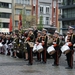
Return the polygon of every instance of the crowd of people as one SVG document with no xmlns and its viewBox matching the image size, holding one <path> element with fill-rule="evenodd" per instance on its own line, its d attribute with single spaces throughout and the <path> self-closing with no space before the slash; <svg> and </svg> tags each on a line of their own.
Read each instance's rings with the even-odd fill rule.
<svg viewBox="0 0 75 75">
<path fill-rule="evenodd" d="M 46 29 L 41 30 L 43 31 L 37 30 L 35 27 L 34 29 L 30 28 L 23 33 L 19 32 L 14 34 L 13 33 L 9 34 L 0 33 L 0 54 L 2 54 L 14 57 L 14 58 L 18 57 L 20 58 L 24 58 L 25 61 L 28 61 L 28 65 L 33 65 L 33 59 L 34 55 L 35 55 L 37 59 L 36 62 L 43 62 L 41 63 L 46 64 L 47 60 L 47 58 L 50 58 L 50 55 L 54 60 L 54 64 L 53 62 L 52 66 L 59 66 L 59 59 L 62 53 L 64 53 L 66 56 L 68 67 L 65 68 L 68 69 L 72 69 L 73 67 L 73 58 L 74 50 L 73 48 L 75 44 L 75 35 L 73 31 L 74 29 L 73 27 L 69 26 L 69 30 L 67 32 L 66 36 L 60 35 L 58 31 L 57 30 L 53 33 L 55 34 L 52 34 L 48 33 Z"/>
</svg>

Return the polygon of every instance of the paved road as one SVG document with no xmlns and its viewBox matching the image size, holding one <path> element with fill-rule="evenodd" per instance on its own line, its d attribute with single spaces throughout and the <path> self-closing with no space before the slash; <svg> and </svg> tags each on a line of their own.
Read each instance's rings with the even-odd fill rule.
<svg viewBox="0 0 75 75">
<path fill-rule="evenodd" d="M 64 68 L 68 65 L 67 64 L 65 60 L 66 59 L 65 55 L 62 55 L 60 59 L 60 63 L 58 67 L 56 67 L 52 66 L 53 60 L 54 59 L 48 59 L 46 64 L 38 63 L 40 62 L 35 62 L 35 58 L 34 61 L 32 62 L 34 62 L 32 66 L 25 65 L 29 62 L 22 60 L 24 59 L 15 58 L 9 57 L 11 56 L 0 55 L 0 75 L 75 75 L 75 61 L 74 64 L 74 68 L 70 70 Z M 75 53 L 74 56 L 75 58 Z"/>
</svg>

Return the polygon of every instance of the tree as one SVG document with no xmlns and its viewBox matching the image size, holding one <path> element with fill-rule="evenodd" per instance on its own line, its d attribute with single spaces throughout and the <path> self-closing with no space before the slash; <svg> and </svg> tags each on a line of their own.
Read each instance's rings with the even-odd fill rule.
<svg viewBox="0 0 75 75">
<path fill-rule="evenodd" d="M 29 24 L 29 27 L 35 26 L 36 24 L 36 16 L 28 15 L 30 16 L 27 16 L 26 20 Z"/>
<path fill-rule="evenodd" d="M 22 29 L 23 29 L 27 28 L 26 21 L 26 16 L 25 9 L 26 11 L 25 6 L 21 12 L 22 18 Z"/>
<path fill-rule="evenodd" d="M 75 0 L 73 2 L 75 5 Z"/>
<path fill-rule="evenodd" d="M 26 14 L 25 10 L 26 11 L 25 7 L 24 7 L 21 13 L 22 17 L 22 29 L 26 29 L 34 25 L 35 23 L 36 25 L 36 17 L 31 15 L 26 15 Z"/>
<path fill-rule="evenodd" d="M 39 29 L 37 30 L 42 30 L 43 28 L 43 16 L 40 16 L 40 20 L 37 28 Z"/>
</svg>

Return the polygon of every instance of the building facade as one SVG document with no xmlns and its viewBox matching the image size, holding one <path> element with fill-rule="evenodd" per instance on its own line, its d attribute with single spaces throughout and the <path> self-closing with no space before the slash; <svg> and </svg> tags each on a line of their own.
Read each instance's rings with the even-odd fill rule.
<svg viewBox="0 0 75 75">
<path fill-rule="evenodd" d="M 12 0 L 0 0 L 0 32 L 9 32 L 9 28 L 8 30 L 9 24 L 10 16 L 12 13 Z"/>
<path fill-rule="evenodd" d="M 61 0 L 45 0 L 47 1 L 43 0 L 5 0 L 7 1 L 0 0 L 0 8 L 1 6 L 0 11 L 1 9 L 0 14 L 0 24 L 1 28 L 0 29 L 1 31 L 4 31 L 2 30 L 1 29 L 6 29 L 10 30 L 8 29 L 9 23 L 9 18 L 11 13 L 12 15 L 12 19 L 13 31 L 18 29 L 19 18 L 19 14 L 20 14 L 22 10 L 25 10 L 25 15 L 29 15 L 34 16 L 37 18 L 33 18 L 37 21 L 31 20 L 34 22 L 31 23 L 30 24 L 34 23 L 32 24 L 34 25 L 38 25 L 39 24 L 40 16 L 44 17 L 43 18 L 43 27 L 47 28 L 52 27 L 59 27 L 58 18 L 58 14 L 59 12 L 58 7 L 61 3 Z"/>
<path fill-rule="evenodd" d="M 14 15 L 13 13 L 14 17 L 13 19 L 14 23 L 14 26 L 15 30 L 18 29 L 19 18 L 19 14 L 23 14 L 22 18 L 23 17 L 27 17 L 24 15 L 31 15 L 32 6 L 31 5 L 31 0 L 14 0 L 13 4 L 14 2 L 14 10 L 13 8 L 14 12 L 13 11 Z M 24 13 L 21 13 L 21 11 L 24 11 Z"/>
<path fill-rule="evenodd" d="M 27 15 L 31 15 L 32 6 L 31 5 L 31 0 L 5 0 L 7 1 L 3 0 L 0 0 L 0 32 L 8 33 L 9 32 L 9 28 L 10 16 L 12 16 L 12 19 L 13 31 L 18 29 L 19 17 L 19 15 L 24 8 L 25 10 L 25 14 Z"/>
<path fill-rule="evenodd" d="M 60 31 L 61 33 L 65 33 L 69 26 L 73 26 L 75 29 L 75 0 L 63 0 L 62 2 L 62 6 L 61 6 L 58 8 L 62 11 L 61 14 L 59 14 L 60 27 Z"/>
<path fill-rule="evenodd" d="M 38 19 L 38 23 L 39 23 L 40 16 L 43 16 L 43 25 L 44 27 L 49 27 L 52 26 L 52 25 L 56 27 L 58 27 L 56 26 L 56 18 L 57 18 L 59 12 L 58 7 L 61 4 L 61 0 L 46 0 L 46 1 L 45 0 L 38 0 L 38 1 L 37 0 L 33 0 L 33 7 L 39 10 L 37 11 L 38 13 L 35 13 L 39 15 L 36 15 Z M 38 4 L 38 8 L 34 7 L 37 6 L 36 3 Z M 55 23 L 52 22 L 55 21 Z M 55 10 L 53 11 L 53 9 Z M 52 20 L 54 18 L 54 20 Z M 56 11 L 58 11 L 56 12 Z M 58 21 L 58 19 L 57 20 Z M 37 2 L 36 1 L 37 1 Z M 37 2 L 38 2 L 38 3 Z M 55 9 L 54 8 L 55 8 Z M 53 14 L 54 13 L 54 14 Z M 53 15 L 53 16 L 52 15 Z"/>
</svg>

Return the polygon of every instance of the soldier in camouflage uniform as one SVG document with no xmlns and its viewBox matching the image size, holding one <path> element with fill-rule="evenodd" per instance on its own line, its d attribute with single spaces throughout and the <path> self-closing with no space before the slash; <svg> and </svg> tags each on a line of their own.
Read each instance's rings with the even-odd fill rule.
<svg viewBox="0 0 75 75">
<path fill-rule="evenodd" d="M 20 58 L 24 57 L 23 56 L 24 44 L 20 35 L 17 39 L 17 43 L 16 41 L 17 45 L 17 56 Z"/>
<path fill-rule="evenodd" d="M 15 57 L 16 59 L 17 54 L 16 56 L 17 48 L 17 43 L 18 39 L 18 35 L 17 33 L 14 37 L 13 46 L 13 51 L 14 49 L 13 53 L 13 57 Z"/>
</svg>

